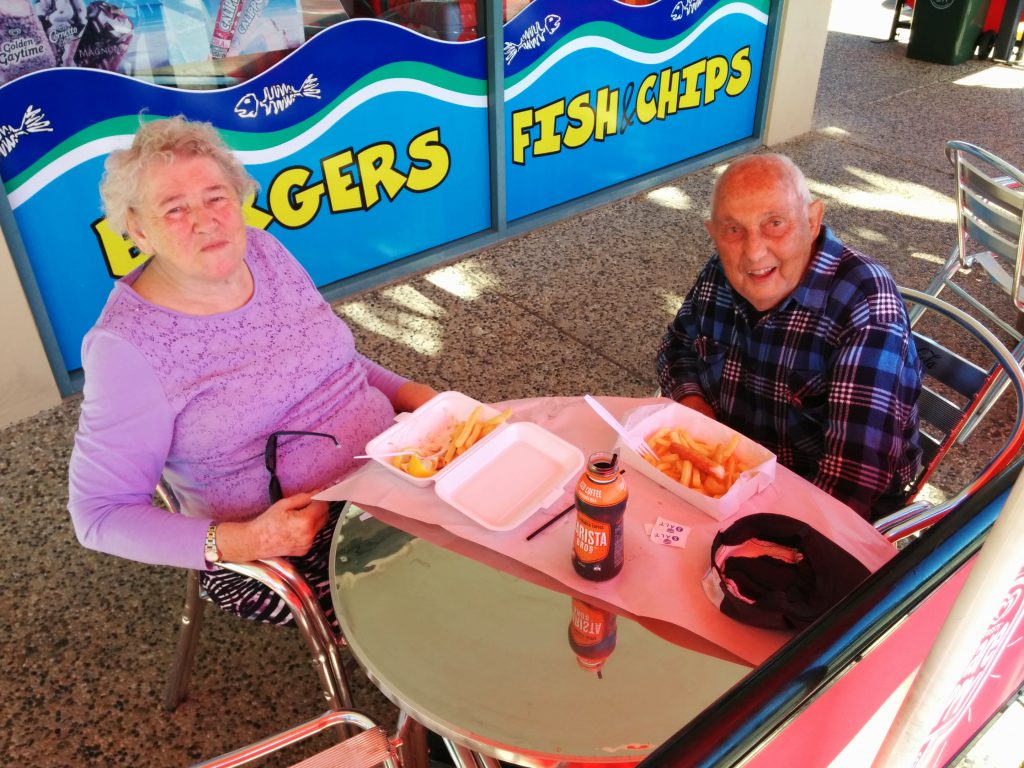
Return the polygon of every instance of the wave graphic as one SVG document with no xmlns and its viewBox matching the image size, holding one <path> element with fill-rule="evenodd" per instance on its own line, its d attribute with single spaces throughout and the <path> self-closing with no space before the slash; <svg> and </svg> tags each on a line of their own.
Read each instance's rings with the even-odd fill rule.
<svg viewBox="0 0 1024 768">
<path fill-rule="evenodd" d="M 769 16 L 759 9 L 740 3 L 733 3 L 716 9 L 688 32 L 678 43 L 665 50 L 646 53 L 624 45 L 607 37 L 587 34 L 570 39 L 516 82 L 505 89 L 506 102 L 514 99 L 533 84 L 544 74 L 559 62 L 576 52 L 588 49 L 604 49 L 624 59 L 643 64 L 659 64 L 676 56 L 688 47 L 702 34 L 720 20 L 735 15 L 743 15 L 767 26 Z"/>
<path fill-rule="evenodd" d="M 339 121 L 358 107 L 378 97 L 389 94 L 408 93 L 426 97 L 457 106 L 479 109 L 487 109 L 487 96 L 457 91 L 415 78 L 402 77 L 383 79 L 362 87 L 307 123 L 309 127 L 284 141 L 266 140 L 267 147 L 255 149 L 239 149 L 234 152 L 244 165 L 257 165 L 275 162 L 304 148 L 319 138 Z M 104 136 L 84 143 L 64 152 L 17 185 L 13 185 L 8 197 L 12 210 L 29 201 L 34 195 L 64 174 L 84 163 L 131 145 L 133 133 Z M 232 132 L 224 131 L 228 144 L 232 143 Z"/>
</svg>

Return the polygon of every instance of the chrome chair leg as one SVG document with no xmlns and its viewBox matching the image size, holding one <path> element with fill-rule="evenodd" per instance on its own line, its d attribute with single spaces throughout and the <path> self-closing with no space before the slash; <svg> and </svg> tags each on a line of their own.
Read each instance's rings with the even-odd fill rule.
<svg viewBox="0 0 1024 768">
<path fill-rule="evenodd" d="M 198 571 L 188 570 L 185 605 L 182 612 L 175 651 L 175 655 L 164 696 L 164 709 L 174 712 L 179 704 L 187 698 L 189 685 L 204 614 L 205 604 L 200 595 Z"/>
<path fill-rule="evenodd" d="M 974 414 L 968 419 L 957 438 L 957 442 L 961 444 L 968 439 L 978 425 L 994 406 L 998 400 L 1010 385 L 1009 379 L 1001 369 L 997 369 L 993 373 L 988 384 L 984 390 Z M 1017 344 L 1017 347 L 1011 352 L 1018 363 L 1024 366 L 1024 341 Z"/>
<path fill-rule="evenodd" d="M 458 768 L 480 768 L 476 753 L 469 749 L 461 745 L 456 744 L 448 739 L 443 739 L 448 749 L 454 765 Z"/>
<path fill-rule="evenodd" d="M 325 653 L 325 661 L 341 700 L 344 708 L 352 708 L 347 672 L 341 657 L 340 648 L 344 643 L 344 638 L 337 634 L 327 621 L 316 597 L 305 580 L 301 578 L 292 566 L 286 561 L 279 558 L 271 558 L 261 562 L 273 569 L 288 585 L 301 602 L 303 615 L 308 618 L 310 632 L 318 637 Z M 304 630 L 300 623 L 300 631 Z"/>
<path fill-rule="evenodd" d="M 410 717 L 404 710 L 399 713 L 397 728 L 397 733 L 401 742 L 399 749 L 400 761 L 403 768 L 430 768 L 431 764 L 427 741 L 427 730 L 421 723 Z"/>
<path fill-rule="evenodd" d="M 310 649 L 316 669 L 322 685 L 325 698 L 332 707 L 339 709 L 351 707 L 351 698 L 346 675 L 340 656 L 337 637 L 328 625 L 308 584 L 294 577 L 294 571 L 289 564 L 276 558 L 248 563 L 221 563 L 222 567 L 232 570 L 264 583 L 283 599 L 294 617 L 297 627 Z"/>
</svg>

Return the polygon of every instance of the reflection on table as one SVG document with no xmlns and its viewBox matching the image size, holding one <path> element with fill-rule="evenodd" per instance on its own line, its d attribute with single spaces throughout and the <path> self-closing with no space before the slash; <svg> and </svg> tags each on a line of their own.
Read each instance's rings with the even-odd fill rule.
<svg viewBox="0 0 1024 768">
<path fill-rule="evenodd" d="M 526 765 L 547 766 L 562 762 L 637 762 L 746 674 L 750 668 L 690 633 L 659 622 L 639 622 L 626 616 L 616 616 L 613 639 L 607 606 L 589 599 L 576 603 L 577 625 L 574 638 L 570 631 L 575 597 L 556 582 L 484 548 L 461 541 L 435 526 L 401 524 L 421 535 L 414 536 L 351 507 L 339 522 L 332 550 L 332 593 L 340 624 L 352 651 L 384 695 L 430 729 L 483 754 Z"/>
</svg>

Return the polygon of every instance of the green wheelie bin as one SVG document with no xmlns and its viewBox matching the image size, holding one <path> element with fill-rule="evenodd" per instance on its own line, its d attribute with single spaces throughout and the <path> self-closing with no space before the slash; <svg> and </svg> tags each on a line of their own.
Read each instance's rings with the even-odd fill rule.
<svg viewBox="0 0 1024 768">
<path fill-rule="evenodd" d="M 990 0 L 915 0 L 907 53 L 907 57 L 944 64 L 959 64 L 970 58 L 976 46 L 983 25 Z"/>
</svg>

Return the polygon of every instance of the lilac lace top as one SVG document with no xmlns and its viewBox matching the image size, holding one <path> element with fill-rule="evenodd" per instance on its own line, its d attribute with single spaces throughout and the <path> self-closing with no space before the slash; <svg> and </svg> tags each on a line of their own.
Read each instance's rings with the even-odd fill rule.
<svg viewBox="0 0 1024 768">
<path fill-rule="evenodd" d="M 406 380 L 357 354 L 351 331 L 322 298 L 306 272 L 272 235 L 250 228 L 246 261 L 254 278 L 254 296 L 238 310 L 211 316 L 188 315 L 149 303 L 132 289 L 137 271 L 117 282 L 98 320 L 83 342 L 84 399 L 69 472 L 69 508 L 79 540 L 86 547 L 144 562 L 205 569 L 204 542 L 209 519 L 236 520 L 253 517 L 270 505 L 264 451 L 268 434 L 280 430 L 316 431 L 335 435 L 341 448 L 324 438 L 285 436 L 279 440 L 277 467 L 285 494 L 321 489 L 347 472 L 368 441 L 393 422 L 392 398 Z M 152 494 L 162 472 L 170 480 L 186 515 L 169 514 L 152 504 Z"/>
</svg>

